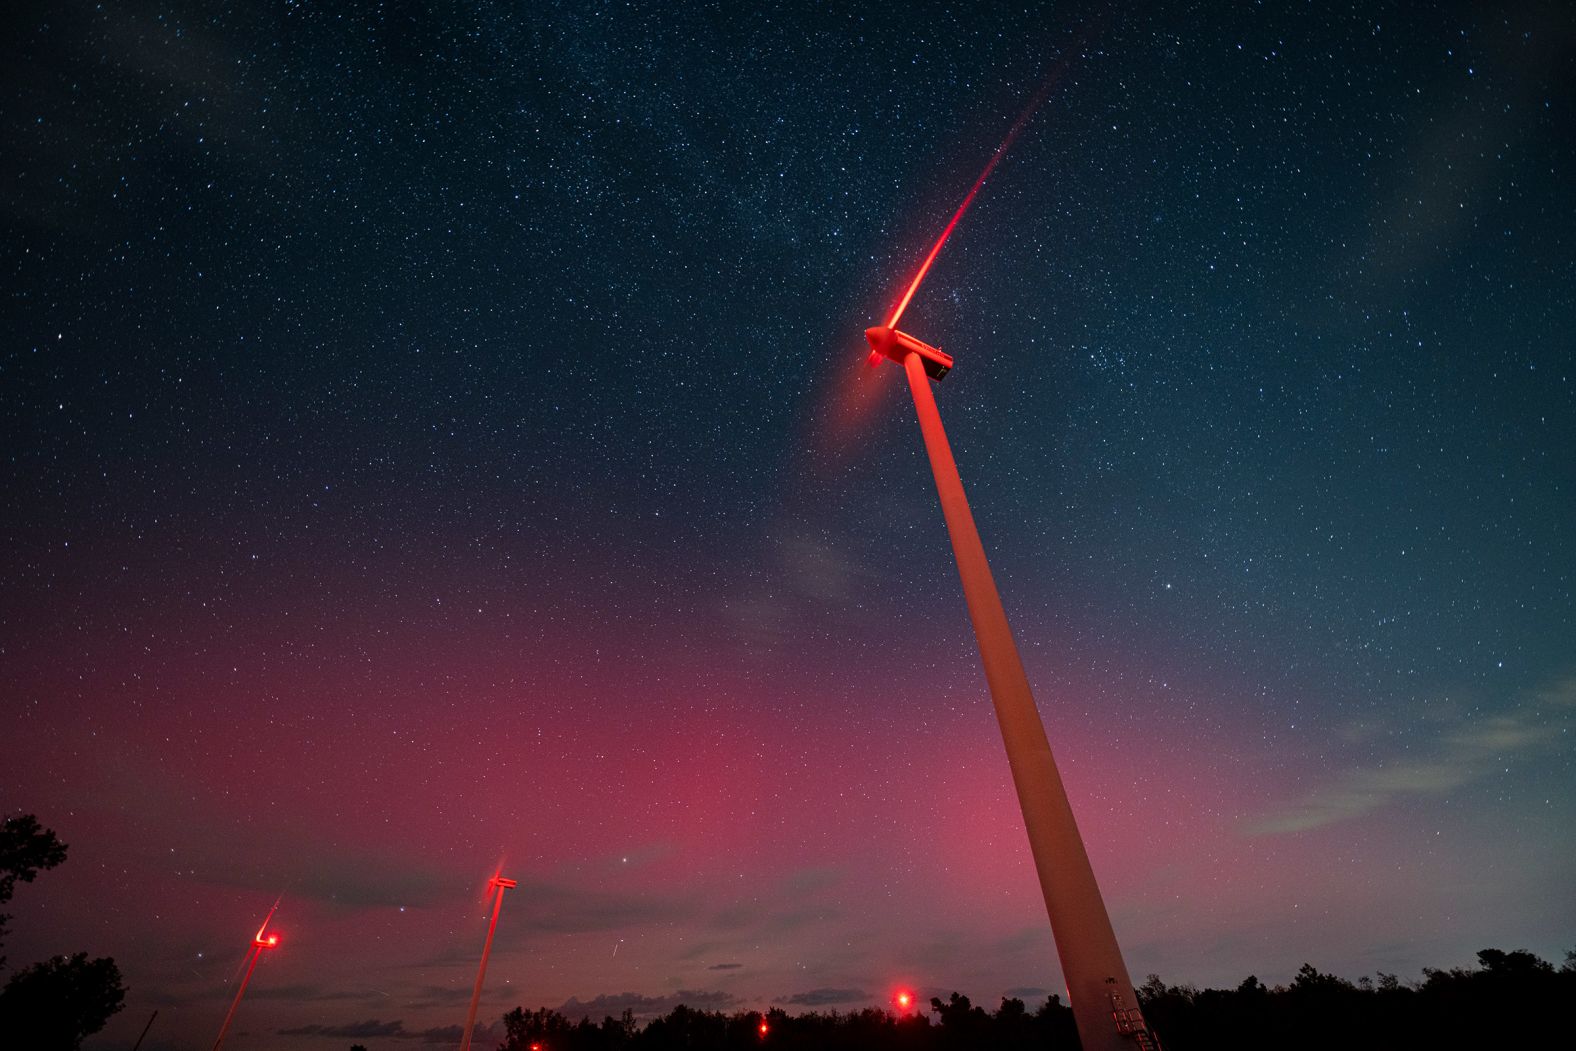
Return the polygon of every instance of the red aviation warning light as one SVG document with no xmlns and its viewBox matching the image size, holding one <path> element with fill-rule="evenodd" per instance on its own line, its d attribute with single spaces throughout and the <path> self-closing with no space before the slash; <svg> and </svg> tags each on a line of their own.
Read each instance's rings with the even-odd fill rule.
<svg viewBox="0 0 1576 1051">
<path fill-rule="evenodd" d="M 865 335 L 871 347 L 871 364 L 876 363 L 881 356 L 901 365 L 908 354 L 913 353 L 918 355 L 927 376 L 936 381 L 943 380 L 953 366 L 954 360 L 952 356 L 906 333 L 889 326 L 877 326 L 866 329 Z"/>
<path fill-rule="evenodd" d="M 914 1004 L 914 995 L 909 991 L 905 989 L 897 992 L 894 997 L 895 1002 L 901 1012 L 905 1012 L 912 1008 Z"/>
</svg>

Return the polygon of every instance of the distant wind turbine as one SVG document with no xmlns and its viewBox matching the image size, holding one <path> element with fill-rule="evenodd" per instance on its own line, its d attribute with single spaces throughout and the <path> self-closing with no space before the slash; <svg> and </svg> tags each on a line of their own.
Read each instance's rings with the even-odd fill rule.
<svg viewBox="0 0 1576 1051">
<path fill-rule="evenodd" d="M 498 922 L 505 889 L 516 888 L 517 881 L 496 875 L 489 880 L 488 887 L 490 891 L 496 888 L 496 895 L 476 981 L 470 1003 L 459 1051 L 469 1051 L 478 1007 L 491 947 Z"/>
<path fill-rule="evenodd" d="M 220 1051 L 245 990 L 260 957 L 265 949 L 275 949 L 280 941 L 277 934 L 265 933 L 278 906 L 277 900 L 256 933 L 249 948 L 245 964 L 245 972 L 211 1051 Z"/>
</svg>

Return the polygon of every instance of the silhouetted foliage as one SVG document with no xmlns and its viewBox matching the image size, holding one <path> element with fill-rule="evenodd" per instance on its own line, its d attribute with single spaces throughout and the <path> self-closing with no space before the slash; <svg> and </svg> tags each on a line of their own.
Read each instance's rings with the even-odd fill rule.
<svg viewBox="0 0 1576 1051">
<path fill-rule="evenodd" d="M 32 882 L 39 871 L 52 868 L 62 863 L 66 856 L 66 845 L 60 842 L 52 830 L 42 828 L 35 815 L 6 817 L 0 824 L 0 906 L 8 903 L 12 898 L 17 880 Z M 0 912 L 0 947 L 4 944 L 9 915 Z M 0 955 L 0 966 L 4 965 L 5 957 Z"/>
<path fill-rule="evenodd" d="M 1146 1016 L 1168 1051 L 1232 1051 L 1269 1046 L 1299 1051 L 1337 1047 L 1351 1051 L 1380 1051 L 1414 1047 L 1475 1049 L 1520 1046 L 1564 1046 L 1569 1028 L 1558 1006 L 1576 1002 L 1576 966 L 1559 970 L 1530 952 L 1490 949 L 1479 952 L 1477 969 L 1424 970 L 1422 983 L 1408 984 L 1385 972 L 1351 982 L 1304 964 L 1289 985 L 1267 989 L 1253 976 L 1233 990 L 1197 990 L 1188 986 L 1167 986 L 1153 974 L 1137 992 Z"/>
<path fill-rule="evenodd" d="M 872 1007 L 847 1014 L 814 1012 L 793 1017 L 775 1008 L 765 1014 L 749 1011 L 730 1014 L 700 1010 L 681 1005 L 640 1027 L 629 1010 L 617 1019 L 606 1017 L 599 1026 L 586 1017 L 574 1024 L 557 1012 L 545 1008 L 530 1012 L 518 1008 L 505 1016 L 506 1037 L 498 1051 L 529 1051 L 535 1044 L 547 1051 L 642 1051 L 646 1049 L 697 1051 L 813 1051 L 901 1051 L 905 1049 L 936 1049 L 929 1020 L 921 1016 L 900 1018 Z"/>
<path fill-rule="evenodd" d="M 111 958 L 88 959 L 85 952 L 32 965 L 12 975 L 0 993 L 0 1034 L 4 1035 L 6 1045 L 38 1051 L 76 1051 L 84 1037 L 101 1030 L 110 1017 L 122 1008 L 125 994 L 119 970 Z"/>
<path fill-rule="evenodd" d="M 545 1051 L 842 1051 L 947 1051 L 977 1048 L 1048 1051 L 1074 1051 L 1078 1046 L 1071 1010 L 1053 996 L 1031 1015 L 1022 1000 L 1004 999 L 994 1016 L 975 1006 L 968 998 L 954 992 L 947 1001 L 932 1000 L 937 1022 L 922 1014 L 897 1015 L 875 1008 L 790 1015 L 775 1007 L 763 1015 L 752 1010 L 730 1014 L 693 1009 L 683 1004 L 639 1027 L 631 1012 L 593 1024 L 588 1017 L 575 1024 L 557 1012 L 544 1008 L 531 1012 L 518 1008 L 505 1016 L 506 1038 L 498 1051 L 529 1051 L 537 1044 Z"/>
<path fill-rule="evenodd" d="M 945 1004 L 938 998 L 931 998 L 930 1005 L 933 1013 L 939 1016 L 941 1029 L 940 1046 L 947 1051 L 975 1047 L 990 1028 L 991 1020 L 983 1009 L 972 1005 L 968 997 L 953 991 Z"/>
<path fill-rule="evenodd" d="M 1470 1049 L 1529 1046 L 1558 1047 L 1569 1043 L 1562 1006 L 1576 1001 L 1576 951 L 1567 954 L 1560 969 L 1527 951 L 1480 951 L 1477 969 L 1425 970 L 1421 983 L 1406 983 L 1384 972 L 1350 981 L 1304 963 L 1287 986 L 1267 987 L 1251 974 L 1233 989 L 1199 989 L 1190 985 L 1170 986 L 1152 973 L 1136 992 L 1145 1014 L 1167 1051 L 1261 1051 L 1266 1047 L 1296 1051 L 1396 1051 L 1407 1048 Z M 930 1013 L 900 1016 L 875 1008 L 791 1016 L 780 1010 L 726 1014 L 680 1006 L 640 1027 L 629 1010 L 598 1025 L 585 1018 L 576 1023 L 549 1009 L 511 1011 L 505 1018 L 507 1038 L 498 1051 L 529 1051 L 535 1042 L 545 1051 L 1029 1051 L 1076 1051 L 1080 1046 L 1071 1009 L 1053 995 L 1032 1013 L 1021 999 L 1003 998 L 993 1014 L 955 991 L 946 1000 L 931 998 Z"/>
<path fill-rule="evenodd" d="M 14 973 L 0 991 L 0 1047 L 28 1048 L 32 1051 L 75 1051 L 85 1037 L 102 1029 L 110 1017 L 122 1008 L 126 991 L 113 958 L 88 959 L 86 952 L 45 961 Z M 56 867 L 66 859 L 67 848 L 50 829 L 43 828 L 34 815 L 17 815 L 0 822 L 0 905 L 11 900 L 17 881 L 33 882 L 38 872 Z M 0 940 L 4 936 L 6 916 L 0 914 Z"/>
</svg>

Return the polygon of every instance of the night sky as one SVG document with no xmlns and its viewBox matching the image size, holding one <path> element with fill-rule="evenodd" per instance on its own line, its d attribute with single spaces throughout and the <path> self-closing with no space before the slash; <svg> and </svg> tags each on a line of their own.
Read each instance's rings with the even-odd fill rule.
<svg viewBox="0 0 1576 1051">
<path fill-rule="evenodd" d="M 566 1004 L 568 1013 L 887 1004 L 894 988 L 1037 1000 L 1063 985 L 912 407 L 897 368 L 865 368 L 864 327 L 879 322 L 1025 103 L 1047 81 L 1051 90 L 943 251 L 902 325 L 958 359 L 937 398 L 1131 972 L 1206 985 L 1287 981 L 1303 961 L 1347 977 L 1469 964 L 1480 947 L 1527 948 L 1557 962 L 1576 941 L 1576 11 L 1565 5 L 1180 5 L 1154 16 L 1119 5 L 849 5 L 72 3 L 8 9 L 0 60 L 0 805 L 56 829 L 71 857 L 14 898 L 9 967 L 79 949 L 117 959 L 130 989 L 126 1008 L 89 1048 L 127 1047 L 157 1007 L 146 1049 L 202 1049 L 217 1035 L 247 941 L 276 897 L 281 947 L 259 966 L 228 1047 L 412 1046 L 457 1038 L 486 926 L 486 878 L 511 875 L 481 1013 Z"/>
</svg>

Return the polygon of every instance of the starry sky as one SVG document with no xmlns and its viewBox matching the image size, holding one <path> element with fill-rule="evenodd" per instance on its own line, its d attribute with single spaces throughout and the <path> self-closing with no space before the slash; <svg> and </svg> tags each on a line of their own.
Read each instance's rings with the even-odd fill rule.
<svg viewBox="0 0 1576 1051">
<path fill-rule="evenodd" d="M 893 988 L 1036 999 L 1063 986 L 920 439 L 898 369 L 864 367 L 863 329 L 882 317 L 1029 97 L 1051 88 L 940 256 L 902 324 L 958 359 L 936 396 L 1130 970 L 1203 985 L 1286 981 L 1303 961 L 1347 976 L 1469 964 L 1477 948 L 1527 948 L 1556 961 L 1576 943 L 1576 624 L 1576 15 L 1564 4 L 1178 4 L 1140 15 L 1125 5 L 67 3 L 11 10 L 0 62 L 0 802 L 57 829 L 71 856 L 12 902 L 11 966 L 70 950 L 116 957 L 130 990 L 126 1009 L 88 1048 L 126 1047 L 158 1008 L 148 1049 L 205 1048 L 219 1028 L 248 939 L 275 899 L 282 946 L 258 967 L 229 1046 L 416 1046 L 458 1034 L 487 922 L 486 878 L 511 875 L 481 1013 L 563 1004 L 570 1013 L 887 1004 Z"/>
</svg>

